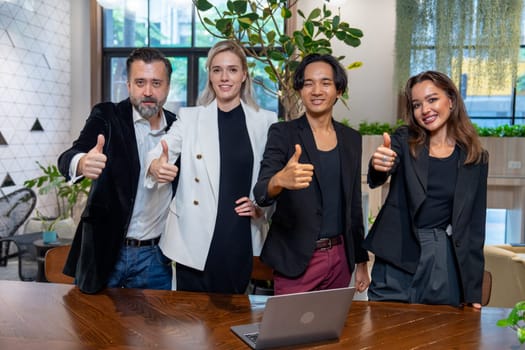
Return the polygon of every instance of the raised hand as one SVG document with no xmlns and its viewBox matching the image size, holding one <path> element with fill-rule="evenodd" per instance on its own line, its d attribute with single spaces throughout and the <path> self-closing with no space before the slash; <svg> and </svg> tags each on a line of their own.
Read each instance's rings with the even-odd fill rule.
<svg viewBox="0 0 525 350">
<path fill-rule="evenodd" d="M 269 195 L 272 197 L 278 194 L 282 189 L 295 190 L 303 189 L 308 187 L 312 181 L 314 168 L 312 164 L 299 163 L 299 160 L 302 153 L 301 145 L 296 144 L 294 153 L 287 163 L 285 167 L 273 176 L 268 185 Z"/>
<path fill-rule="evenodd" d="M 391 170 L 397 155 L 391 148 L 391 139 L 388 133 L 384 132 L 383 135 L 383 144 L 377 148 L 372 157 L 372 165 L 374 169 L 378 171 L 387 172 Z"/>
<path fill-rule="evenodd" d="M 150 165 L 148 173 L 155 177 L 156 181 L 160 183 L 165 183 L 172 182 L 178 174 L 178 167 L 173 164 L 169 164 L 169 159 L 168 146 L 165 140 L 161 140 L 162 152 L 159 158 L 153 160 Z"/>
<path fill-rule="evenodd" d="M 77 166 L 77 173 L 87 178 L 94 180 L 98 179 L 98 178 L 104 169 L 106 165 L 107 157 L 103 152 L 103 148 L 105 143 L 105 138 L 103 134 L 99 134 L 97 138 L 97 142 L 95 146 L 87 153 L 81 157 Z"/>
</svg>

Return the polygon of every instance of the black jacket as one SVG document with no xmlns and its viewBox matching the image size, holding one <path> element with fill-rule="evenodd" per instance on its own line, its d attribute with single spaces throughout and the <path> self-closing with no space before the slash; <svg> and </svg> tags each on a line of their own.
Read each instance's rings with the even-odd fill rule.
<svg viewBox="0 0 525 350">
<path fill-rule="evenodd" d="M 257 183 L 254 188 L 255 200 L 262 206 L 268 206 L 276 202 L 275 211 L 272 216 L 270 229 L 261 253 L 261 260 L 283 275 L 294 278 L 304 272 L 314 252 L 317 239 L 321 229 L 322 217 L 322 201 L 320 189 L 320 162 L 319 155 L 311 129 L 305 116 L 295 120 L 273 124 L 269 130 L 267 143 Z M 362 148 L 361 137 L 358 132 L 333 120 L 333 125 L 336 132 L 340 155 L 343 198 L 343 235 L 349 267 L 352 272 L 355 264 L 369 260 L 367 252 L 361 247 L 364 233 L 361 192 L 361 162 Z M 308 188 L 300 190 L 283 190 L 276 199 L 270 199 L 267 195 L 267 187 L 271 177 L 285 166 L 295 151 L 295 144 L 300 144 L 302 148 L 301 163 L 310 163 L 314 165 L 314 178 Z"/>
<path fill-rule="evenodd" d="M 78 139 L 74 141 L 72 147 L 61 154 L 58 159 L 58 166 L 61 173 L 69 180 L 69 168 L 72 157 L 81 152 L 86 153 L 96 145 L 98 134 L 103 134 L 105 138 L 104 153 L 107 157 L 106 166 L 99 178 L 92 183 L 85 208 L 81 217 L 64 270 L 65 274 L 75 277 L 76 283 L 83 292 L 96 293 L 105 287 L 116 262 L 130 223 L 139 179 L 141 173 L 133 121 L 131 102 L 127 99 L 117 104 L 109 103 L 100 103 L 93 108 Z M 168 127 L 176 118 L 173 113 L 164 110 Z"/>
<path fill-rule="evenodd" d="M 426 196 L 429 156 L 427 148 L 423 148 L 416 159 L 410 155 L 408 141 L 408 128 L 405 126 L 400 128 L 391 136 L 392 148 L 398 156 L 391 171 L 390 188 L 385 202 L 377 216 L 364 243 L 364 247 L 388 262 L 410 273 L 415 273 L 419 261 L 420 247 L 416 234 L 415 217 Z M 459 268 L 462 292 L 466 303 L 481 303 L 481 290 L 484 267 L 483 244 L 484 246 L 487 191 L 488 161 L 477 164 L 465 165 L 466 152 L 460 150 L 457 181 L 455 187 L 452 216 L 452 238 L 455 255 Z M 372 189 L 386 182 L 390 174 L 376 171 L 369 162 L 368 182 Z"/>
</svg>

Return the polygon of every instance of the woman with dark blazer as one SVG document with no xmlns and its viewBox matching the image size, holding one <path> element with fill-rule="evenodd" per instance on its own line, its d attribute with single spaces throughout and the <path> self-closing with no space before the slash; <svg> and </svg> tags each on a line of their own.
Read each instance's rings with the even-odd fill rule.
<svg viewBox="0 0 525 350">
<path fill-rule="evenodd" d="M 485 234 L 486 202 L 488 166 L 488 154 L 482 147 L 478 136 L 466 113 L 466 109 L 455 85 L 447 76 L 439 72 L 427 71 L 410 78 L 406 84 L 405 95 L 407 104 L 406 125 L 401 127 L 391 136 L 384 134 L 384 144 L 377 148 L 369 163 L 368 183 L 371 188 L 381 186 L 390 178 L 390 187 L 388 195 L 364 243 L 364 247 L 376 255 L 368 295 L 371 301 L 397 301 L 411 303 L 460 305 L 467 304 L 480 308 L 484 264 L 483 249 Z"/>
</svg>

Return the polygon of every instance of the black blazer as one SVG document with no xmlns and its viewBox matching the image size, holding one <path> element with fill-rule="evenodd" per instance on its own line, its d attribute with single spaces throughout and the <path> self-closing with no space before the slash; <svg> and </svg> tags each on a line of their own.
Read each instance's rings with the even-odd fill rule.
<svg viewBox="0 0 525 350">
<path fill-rule="evenodd" d="M 116 262 L 130 222 L 137 190 L 139 176 L 144 176 L 141 172 L 134 128 L 131 102 L 127 99 L 117 104 L 103 103 L 94 106 L 78 139 L 74 141 L 72 147 L 61 154 L 58 159 L 58 166 L 61 173 L 69 180 L 69 168 L 72 157 L 81 152 L 86 153 L 95 146 L 98 134 L 104 134 L 105 138 L 104 153 L 108 159 L 105 168 L 99 178 L 92 182 L 86 205 L 81 217 L 64 270 L 65 274 L 75 277 L 76 283 L 83 292 L 96 293 L 105 287 Z M 176 119 L 174 113 L 164 110 L 168 126 Z"/>
<path fill-rule="evenodd" d="M 384 204 L 377 216 L 364 243 L 364 247 L 388 262 L 410 273 L 415 273 L 419 261 L 420 247 L 414 223 L 416 214 L 426 197 L 429 156 L 427 148 L 422 148 L 416 159 L 410 155 L 408 141 L 408 127 L 404 126 L 399 128 L 391 137 L 392 147 L 398 156 L 390 173 L 376 171 L 369 162 L 368 181 L 370 187 L 374 188 L 383 184 L 391 174 L 390 188 Z M 455 255 L 459 270 L 460 283 L 465 303 L 481 302 L 481 290 L 484 265 L 483 247 L 485 235 L 486 201 L 487 194 L 488 154 L 484 155 L 487 161 L 478 164 L 464 165 L 466 154 L 461 148 L 458 163 L 458 173 L 453 203 L 452 222 L 452 237 Z"/>
<path fill-rule="evenodd" d="M 255 199 L 260 206 L 269 206 L 275 202 L 275 211 L 272 216 L 269 232 L 261 253 L 261 260 L 283 275 L 293 278 L 303 274 L 315 250 L 315 243 L 321 230 L 322 212 L 322 204 L 319 179 L 320 164 L 319 155 L 312 132 L 306 117 L 302 117 L 292 121 L 275 123 L 270 127 L 266 146 L 257 183 L 254 188 Z M 349 267 L 352 272 L 354 265 L 368 260 L 367 251 L 361 248 L 364 232 L 361 198 L 361 161 L 362 151 L 361 136 L 356 131 L 333 120 L 333 125 L 336 132 L 341 163 L 343 198 L 344 240 Z M 268 198 L 267 193 L 268 183 L 272 176 L 284 167 L 295 151 L 295 144 L 300 144 L 302 148 L 301 163 L 310 163 L 314 165 L 314 178 L 309 187 L 301 190 L 284 190 L 274 199 Z"/>
</svg>

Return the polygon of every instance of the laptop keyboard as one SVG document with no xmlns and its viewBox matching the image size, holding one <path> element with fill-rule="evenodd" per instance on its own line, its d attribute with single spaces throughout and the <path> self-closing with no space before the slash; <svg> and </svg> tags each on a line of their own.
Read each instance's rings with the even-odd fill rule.
<svg viewBox="0 0 525 350">
<path fill-rule="evenodd" d="M 259 333 L 257 332 L 253 332 L 255 333 L 250 333 L 244 334 L 246 337 L 254 343 L 256 343 Z"/>
</svg>

